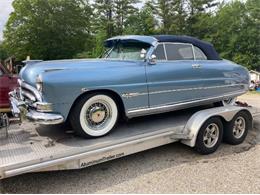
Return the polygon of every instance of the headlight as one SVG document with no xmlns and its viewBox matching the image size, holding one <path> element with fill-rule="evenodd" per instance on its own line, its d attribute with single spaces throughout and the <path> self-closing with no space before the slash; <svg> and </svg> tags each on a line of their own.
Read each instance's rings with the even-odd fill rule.
<svg viewBox="0 0 260 195">
<path fill-rule="evenodd" d="M 41 74 L 40 76 L 39 74 L 36 78 L 36 89 L 41 92 L 42 92 L 43 86 L 43 82 Z"/>
</svg>

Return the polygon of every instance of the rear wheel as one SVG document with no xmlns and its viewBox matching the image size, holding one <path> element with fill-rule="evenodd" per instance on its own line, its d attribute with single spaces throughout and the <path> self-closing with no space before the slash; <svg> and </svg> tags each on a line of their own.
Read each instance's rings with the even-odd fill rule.
<svg viewBox="0 0 260 195">
<path fill-rule="evenodd" d="M 229 144 L 236 145 L 237 145 L 243 142 L 245 139 L 247 135 L 248 131 L 250 127 L 250 121 L 251 121 L 249 116 L 246 112 L 242 111 L 241 111 L 235 115 L 231 122 L 227 123 L 225 126 L 224 137 L 224 141 Z"/>
<path fill-rule="evenodd" d="M 118 110 L 116 102 L 107 94 L 91 94 L 86 96 L 79 100 L 72 110 L 70 117 L 70 121 L 73 128 L 76 132 L 78 134 L 85 137 L 98 137 L 103 136 L 110 132 L 116 124 L 118 117 Z"/>
<path fill-rule="evenodd" d="M 195 148 L 199 153 L 204 154 L 209 154 L 215 152 L 220 145 L 222 141 L 223 133 L 223 125 L 221 120 L 217 117 L 214 117 L 210 118 L 203 124 L 198 133 L 196 141 Z"/>
</svg>

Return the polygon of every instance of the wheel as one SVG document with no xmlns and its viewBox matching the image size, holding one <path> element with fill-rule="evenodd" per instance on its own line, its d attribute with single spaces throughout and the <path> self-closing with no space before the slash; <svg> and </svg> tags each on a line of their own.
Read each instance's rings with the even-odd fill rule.
<svg viewBox="0 0 260 195">
<path fill-rule="evenodd" d="M 221 119 L 217 117 L 214 117 L 210 118 L 203 124 L 198 133 L 196 141 L 195 148 L 199 153 L 204 154 L 209 154 L 215 152 L 220 145 L 222 141 L 223 133 L 223 125 Z"/>
<path fill-rule="evenodd" d="M 90 137 L 98 137 L 103 136 L 110 132 L 116 124 L 118 117 L 118 110 L 116 102 L 107 94 L 91 94 L 86 96 L 79 100 L 73 108 L 70 117 L 70 121 L 73 128 L 78 135 L 89 138 Z"/>
<path fill-rule="evenodd" d="M 245 139 L 247 135 L 248 131 L 250 127 L 250 121 L 251 121 L 249 116 L 246 112 L 242 111 L 239 111 L 234 117 L 231 122 L 230 122 L 225 125 L 224 136 L 224 141 L 229 144 L 236 145 L 237 145 L 243 142 Z"/>
</svg>

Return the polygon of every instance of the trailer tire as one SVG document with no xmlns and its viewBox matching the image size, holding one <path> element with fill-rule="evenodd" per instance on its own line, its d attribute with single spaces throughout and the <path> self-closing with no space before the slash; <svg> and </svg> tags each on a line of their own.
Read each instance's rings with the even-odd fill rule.
<svg viewBox="0 0 260 195">
<path fill-rule="evenodd" d="M 250 122 L 251 122 L 249 114 L 243 111 L 241 111 L 237 113 L 230 122 L 226 123 L 225 127 L 224 132 L 223 138 L 226 143 L 233 145 L 237 145 L 242 143 L 245 139 L 248 133 L 248 131 L 250 127 Z"/>
<path fill-rule="evenodd" d="M 218 117 L 212 117 L 207 120 L 204 123 L 201 127 L 197 136 L 195 147 L 196 151 L 203 155 L 208 154 L 210 154 L 216 151 L 220 145 L 222 141 L 223 133 L 223 125 L 221 119 Z"/>
<path fill-rule="evenodd" d="M 93 94 L 88 94 L 79 100 L 72 109 L 70 116 L 70 122 L 73 128 L 77 134 L 83 137 L 87 138 L 100 137 L 105 135 L 109 133 L 113 128 L 116 124 L 118 119 L 118 108 L 116 103 L 112 97 L 108 94 L 102 93 L 91 93 Z"/>
</svg>

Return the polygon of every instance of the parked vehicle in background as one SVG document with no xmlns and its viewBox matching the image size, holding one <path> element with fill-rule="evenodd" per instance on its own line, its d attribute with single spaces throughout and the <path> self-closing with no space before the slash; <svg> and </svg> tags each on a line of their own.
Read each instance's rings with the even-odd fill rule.
<svg viewBox="0 0 260 195">
<path fill-rule="evenodd" d="M 113 129 L 119 116 L 130 118 L 140 116 L 177 110 L 200 105 L 220 102 L 224 105 L 232 104 L 236 97 L 248 91 L 250 79 L 247 69 L 230 61 L 221 59 L 211 44 L 191 37 L 183 36 L 159 35 L 161 36 L 122 36 L 111 38 L 105 41 L 105 45 L 108 49 L 101 59 L 45 61 L 25 66 L 20 72 L 19 89 L 10 93 L 10 97 L 14 113 L 19 114 L 22 106 L 28 110 L 27 118 L 41 124 L 58 124 L 68 120 L 77 133 L 86 137 L 97 137 L 105 135 Z"/>
<path fill-rule="evenodd" d="M 250 83 L 249 88 L 251 91 L 254 90 L 256 90 L 256 85 L 254 81 L 252 80 Z"/>
<path fill-rule="evenodd" d="M 9 112 L 10 110 L 10 104 L 9 97 L 8 93 L 13 90 L 17 87 L 18 87 L 17 78 L 17 76 L 12 74 L 0 63 L 0 112 Z"/>
</svg>

